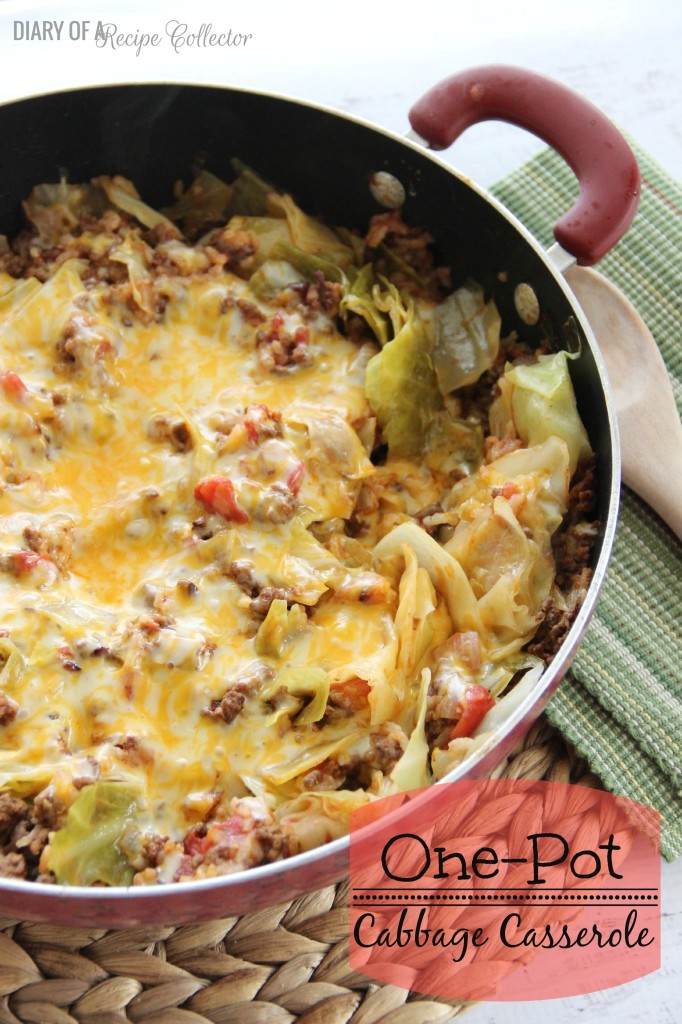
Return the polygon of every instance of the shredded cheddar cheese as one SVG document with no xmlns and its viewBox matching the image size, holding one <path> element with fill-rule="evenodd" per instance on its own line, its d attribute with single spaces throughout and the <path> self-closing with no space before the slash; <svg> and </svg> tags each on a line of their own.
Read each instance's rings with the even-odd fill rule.
<svg viewBox="0 0 682 1024">
<path fill-rule="evenodd" d="M 25 870 L 72 884 L 156 882 L 221 873 L 291 854 L 344 832 L 352 806 L 444 773 L 476 747 L 472 735 L 513 676 L 540 663 L 522 650 L 533 637 L 555 585 L 551 537 L 568 507 L 568 445 L 554 435 L 529 448 L 519 436 L 498 459 L 483 460 L 483 414 L 459 415 L 439 393 L 430 355 L 441 297 L 431 283 L 403 290 L 377 273 L 368 287 L 352 246 L 301 212 L 290 198 L 268 192 L 268 214 L 239 215 L 190 244 L 168 219 L 149 210 L 124 179 L 97 179 L 95 185 L 35 197 L 28 205 L 36 260 L 17 273 L 0 273 L 0 782 L 7 805 L 57 836 Z M 388 393 L 407 371 L 424 392 L 411 411 Z M 476 356 L 482 373 L 497 358 L 498 338 Z"/>
</svg>

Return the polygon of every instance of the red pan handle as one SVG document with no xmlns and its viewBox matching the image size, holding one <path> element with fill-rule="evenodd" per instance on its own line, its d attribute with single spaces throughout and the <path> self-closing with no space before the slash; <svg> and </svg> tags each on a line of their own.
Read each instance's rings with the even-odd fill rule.
<svg viewBox="0 0 682 1024">
<path fill-rule="evenodd" d="M 591 265 L 597 262 L 618 242 L 633 220 L 639 199 L 640 175 L 635 157 L 626 141 L 604 114 L 587 100 L 561 84 L 525 69 L 503 65 L 489 65 L 465 70 L 446 79 L 429 90 L 410 110 L 409 117 L 413 129 L 435 150 L 449 147 L 470 125 L 486 120 L 502 120 L 532 132 L 556 150 L 572 168 L 580 183 L 580 193 L 575 205 L 555 224 L 554 237 L 581 265 Z"/>
</svg>

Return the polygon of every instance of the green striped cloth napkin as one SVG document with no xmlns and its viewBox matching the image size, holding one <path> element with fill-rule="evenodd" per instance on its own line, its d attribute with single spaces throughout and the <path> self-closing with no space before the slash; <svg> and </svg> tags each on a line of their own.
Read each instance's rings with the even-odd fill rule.
<svg viewBox="0 0 682 1024">
<path fill-rule="evenodd" d="M 682 852 L 682 546 L 655 513 L 624 486 L 619 527 L 609 571 L 594 616 L 570 672 L 547 708 L 547 717 L 576 748 L 609 790 L 657 809 L 662 817 L 661 853 L 671 861 Z M 657 339 L 670 375 L 678 407 L 682 411 L 682 188 L 632 141 L 644 184 L 638 212 L 628 234 L 597 268 L 627 295 Z M 550 246 L 554 221 L 574 202 L 579 188 L 572 172 L 554 151 L 546 150 L 490 189 L 543 244 Z"/>
</svg>

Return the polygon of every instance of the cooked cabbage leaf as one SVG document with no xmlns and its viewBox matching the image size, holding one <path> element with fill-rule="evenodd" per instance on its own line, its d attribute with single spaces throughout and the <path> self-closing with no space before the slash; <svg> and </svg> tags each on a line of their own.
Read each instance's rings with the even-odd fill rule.
<svg viewBox="0 0 682 1024">
<path fill-rule="evenodd" d="M 276 785 L 282 785 L 307 772 L 328 758 L 339 753 L 358 740 L 356 732 L 348 734 L 320 744 L 316 746 L 304 748 L 294 756 L 282 762 L 262 769 L 262 775 L 268 780 Z"/>
<path fill-rule="evenodd" d="M 188 187 L 178 198 L 175 204 L 160 211 L 167 217 L 174 221 L 182 222 L 185 233 L 190 237 L 194 237 L 207 227 L 225 222 L 233 197 L 233 188 L 208 170 L 202 170 Z"/>
<path fill-rule="evenodd" d="M 277 217 L 261 216 L 245 216 L 239 215 L 231 218 L 227 226 L 228 232 L 245 231 L 256 237 L 257 249 L 252 258 L 253 267 L 258 268 L 267 260 L 271 259 L 274 250 L 281 242 L 291 243 L 291 236 L 286 220 Z"/>
<path fill-rule="evenodd" d="M 56 184 L 42 184 L 35 187 L 23 204 L 24 211 L 28 220 L 35 227 L 42 242 L 48 245 L 56 245 L 63 234 L 75 230 L 84 214 L 98 215 L 103 212 L 107 205 L 105 197 L 101 189 L 85 184 L 69 184 L 64 179 Z"/>
<path fill-rule="evenodd" d="M 389 532 L 375 547 L 375 559 L 384 564 L 403 556 L 402 546 L 407 545 L 414 551 L 419 565 L 427 571 L 437 592 L 443 596 L 455 629 L 461 631 L 474 630 L 482 634 L 483 628 L 477 601 L 465 572 L 456 559 L 415 523 L 402 523 Z"/>
<path fill-rule="evenodd" d="M 297 842 L 302 850 L 312 849 L 347 834 L 349 830 L 351 814 L 371 801 L 372 797 L 362 789 L 329 791 L 323 790 L 307 791 L 281 804 L 276 811 L 276 816 L 286 830 L 296 835 Z"/>
<path fill-rule="evenodd" d="M 370 688 L 368 698 L 371 714 L 371 724 L 375 726 L 394 719 L 400 710 L 396 689 L 396 667 L 399 644 L 394 622 L 388 614 L 384 620 L 385 641 L 369 656 L 357 656 L 342 666 L 334 669 L 330 673 L 331 685 L 340 684 L 356 678 L 366 681 Z"/>
<path fill-rule="evenodd" d="M 345 316 L 350 312 L 363 317 L 383 348 L 389 341 L 391 334 L 395 336 L 407 322 L 409 316 L 408 309 L 395 285 L 383 277 L 377 277 L 372 264 L 365 264 L 357 274 L 351 284 L 346 287 L 340 306 L 341 313 Z"/>
<path fill-rule="evenodd" d="M 9 323 L 34 296 L 41 288 L 40 282 L 35 278 L 12 280 L 11 286 L 5 290 L 0 298 L 0 322 Z"/>
<path fill-rule="evenodd" d="M 478 605 L 485 628 L 500 637 L 531 635 L 537 627 L 542 617 L 541 608 L 550 592 L 554 577 L 554 568 L 548 531 L 539 529 L 535 537 L 528 537 L 504 497 L 496 496 L 492 508 L 484 509 L 449 548 L 470 578 L 475 580 L 474 592 L 480 594 Z"/>
<path fill-rule="evenodd" d="M 121 244 L 113 248 L 108 257 L 115 262 L 122 263 L 127 268 L 133 298 L 139 309 L 145 314 L 150 317 L 155 313 L 155 298 L 152 286 L 152 278 L 150 271 L 151 253 L 143 240 L 132 235 L 128 235 Z"/>
<path fill-rule="evenodd" d="M 431 671 L 425 667 L 422 672 L 419 693 L 416 704 L 417 718 L 406 748 L 401 757 L 393 769 L 390 778 L 397 785 L 399 789 L 405 791 L 422 787 L 428 785 L 430 781 L 429 762 L 429 748 L 425 733 L 425 723 L 429 685 L 431 680 Z"/>
<path fill-rule="evenodd" d="M 334 231 L 319 220 L 308 215 L 296 204 L 290 195 L 273 192 L 267 196 L 268 211 L 286 218 L 294 247 L 310 255 L 322 257 L 339 267 L 344 268 L 353 263 L 354 255 L 352 248 L 343 243 Z"/>
<path fill-rule="evenodd" d="M 303 281 L 313 281 L 317 273 L 322 273 L 325 280 L 345 284 L 347 280 L 346 276 L 339 266 L 322 257 L 307 253 L 283 240 L 278 240 L 270 247 L 267 258 L 249 278 L 249 290 L 255 295 L 265 301 L 270 301 L 290 285 Z"/>
<path fill-rule="evenodd" d="M 274 187 L 257 174 L 254 170 L 235 157 L 231 164 L 237 176 L 232 184 L 232 213 L 253 216 L 265 215 L 268 211 L 267 200 L 269 195 L 275 191 Z"/>
<path fill-rule="evenodd" d="M 306 706 L 296 717 L 295 721 L 296 725 L 306 725 L 320 720 L 324 715 L 330 690 L 330 679 L 327 672 L 316 666 L 293 666 L 280 672 L 277 676 L 261 693 L 261 697 L 266 700 L 273 696 L 280 688 L 284 688 L 293 697 L 312 698 Z"/>
<path fill-rule="evenodd" d="M 0 690 L 10 693 L 22 677 L 24 670 L 25 662 L 23 656 L 13 642 L 7 638 L 0 637 Z"/>
<path fill-rule="evenodd" d="M 109 885 L 131 885 L 134 870 L 116 845 L 127 823 L 134 820 L 137 807 L 138 793 L 129 783 L 103 780 L 83 788 L 69 809 L 66 826 L 55 833 L 48 848 L 48 866 L 61 884 L 89 886 L 99 882 Z"/>
<path fill-rule="evenodd" d="M 14 348 L 20 352 L 32 344 L 48 344 L 42 339 L 53 339 L 59 336 L 73 308 L 73 300 L 86 291 L 79 273 L 87 266 L 83 260 L 67 259 L 47 281 L 23 294 L 17 306 L 8 311 L 10 315 L 0 326 L 0 339 L 9 352 Z"/>
<path fill-rule="evenodd" d="M 399 651 L 395 679 L 394 691 L 401 702 L 404 701 L 405 693 L 419 670 L 423 659 L 429 649 L 442 643 L 452 631 L 452 624 L 443 602 L 438 607 L 436 591 L 427 570 L 418 565 L 417 554 L 405 543 L 402 547 L 405 564 L 405 568 L 400 581 L 398 609 L 395 618 L 395 626 L 399 641 Z"/>
<path fill-rule="evenodd" d="M 414 304 L 410 300 L 404 308 L 404 321 L 393 339 L 385 344 L 381 352 L 372 357 L 367 365 L 365 383 L 366 394 L 387 442 L 391 456 L 415 460 L 426 456 L 426 462 L 436 469 L 440 458 L 452 468 L 453 463 L 463 463 L 470 472 L 479 461 L 481 439 L 480 428 L 452 418 L 447 410 L 439 388 L 431 356 L 433 333 L 431 324 L 417 314 Z"/>
<path fill-rule="evenodd" d="M 508 481 L 517 481 L 523 492 L 533 494 L 533 500 L 525 503 L 518 514 L 519 521 L 533 532 L 540 526 L 552 534 L 559 526 L 567 509 L 570 478 L 568 446 L 558 437 L 552 436 L 541 444 L 519 449 L 502 456 L 488 465 L 485 472 L 486 478 L 492 485 L 501 486 Z"/>
<path fill-rule="evenodd" d="M 475 383 L 485 371 L 493 365 L 499 350 L 501 320 L 493 301 L 485 302 L 483 289 L 471 283 L 458 289 L 435 308 L 433 316 L 434 328 L 433 363 L 441 393 L 446 394 L 458 388 Z"/>
<path fill-rule="evenodd" d="M 99 186 L 104 192 L 112 205 L 134 217 L 144 226 L 151 229 L 161 225 L 165 226 L 172 237 L 178 237 L 180 233 L 178 228 L 171 220 L 142 201 L 133 184 L 122 176 L 117 175 L 113 177 L 103 176 L 93 179 L 93 185 Z"/>
<path fill-rule="evenodd" d="M 265 618 L 258 629 L 255 640 L 255 651 L 260 656 L 267 656 L 278 657 L 285 642 L 304 630 L 307 626 L 308 621 L 305 613 L 299 604 L 292 605 L 291 609 L 287 609 L 287 602 L 283 599 L 277 599 L 272 602 Z"/>
<path fill-rule="evenodd" d="M 575 396 L 568 369 L 569 354 L 563 351 L 550 355 L 540 356 L 537 363 L 527 365 L 521 364 L 507 368 L 499 383 L 500 395 L 491 406 L 490 413 L 491 431 L 501 437 L 508 436 L 510 423 L 520 438 L 528 445 L 540 444 L 553 436 L 563 439 L 568 446 L 570 474 L 573 474 L 579 461 L 590 456 L 592 451 L 587 434 L 578 414 Z"/>
</svg>

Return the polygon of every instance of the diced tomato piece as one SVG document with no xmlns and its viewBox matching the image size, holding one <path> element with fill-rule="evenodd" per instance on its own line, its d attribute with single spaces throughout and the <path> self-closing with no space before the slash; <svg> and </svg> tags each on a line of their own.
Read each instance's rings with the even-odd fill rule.
<svg viewBox="0 0 682 1024">
<path fill-rule="evenodd" d="M 238 503 L 234 486 L 229 478 L 217 475 L 202 478 L 194 488 L 194 497 L 210 511 L 218 514 L 229 520 L 239 523 L 245 523 L 249 521 L 249 516 Z"/>
<path fill-rule="evenodd" d="M 4 371 L 0 373 L 0 386 L 7 396 L 14 399 L 21 398 L 26 394 L 28 389 L 19 376 L 13 371 Z"/>
<path fill-rule="evenodd" d="M 193 875 L 192 855 L 185 854 L 181 859 L 180 863 L 173 877 L 173 881 L 180 881 L 182 878 Z"/>
<path fill-rule="evenodd" d="M 370 690 L 369 683 L 365 680 L 358 677 L 353 677 L 343 682 L 337 681 L 332 682 L 331 687 L 331 691 L 343 696 L 344 703 L 351 711 L 357 711 L 366 706 Z"/>
<path fill-rule="evenodd" d="M 252 404 L 247 407 L 243 422 L 249 439 L 253 443 L 257 443 L 265 437 L 281 432 L 281 413 L 271 411 L 265 404 Z M 271 429 L 268 435 L 268 428 Z"/>
<path fill-rule="evenodd" d="M 278 337 L 281 329 L 284 324 L 285 315 L 282 311 L 278 311 L 273 317 L 270 323 L 269 338 L 273 340 Z"/>
<path fill-rule="evenodd" d="M 38 554 L 33 551 L 22 551 L 14 553 L 13 560 L 14 571 L 17 576 L 26 574 L 30 572 L 40 564 L 52 562 L 47 556 Z"/>
<path fill-rule="evenodd" d="M 300 489 L 304 474 L 304 465 L 299 459 L 296 464 L 287 477 L 286 481 L 287 485 L 294 495 L 297 495 Z"/>
<path fill-rule="evenodd" d="M 494 706 L 495 700 L 484 686 L 473 684 L 466 689 L 462 702 L 462 714 L 450 734 L 449 740 L 464 737 L 470 737 L 490 709 Z"/>
<path fill-rule="evenodd" d="M 192 857 L 198 854 L 203 857 L 212 844 L 207 841 L 207 834 L 202 831 L 193 828 L 188 831 L 184 839 L 183 845 L 185 854 Z"/>
<path fill-rule="evenodd" d="M 234 814 L 224 821 L 215 823 L 206 830 L 204 824 L 188 830 L 183 843 L 184 852 L 191 857 L 198 855 L 204 857 L 208 851 L 216 845 L 227 844 L 244 834 L 246 822 L 240 815 Z"/>
<path fill-rule="evenodd" d="M 258 404 L 253 404 L 248 407 L 244 419 L 244 425 L 250 441 L 254 443 L 258 441 L 259 434 L 258 427 L 260 420 L 271 415 L 266 405 Z"/>
<path fill-rule="evenodd" d="M 299 326 L 296 330 L 294 334 L 294 341 L 299 344 L 308 343 L 309 341 L 309 329 L 304 326 Z"/>
<path fill-rule="evenodd" d="M 240 815 L 234 814 L 225 820 L 211 825 L 206 836 L 212 846 L 227 842 L 243 835 L 246 827 L 246 820 Z"/>
<path fill-rule="evenodd" d="M 514 481 L 508 481 L 502 486 L 500 494 L 508 501 L 514 495 L 520 493 L 520 488 Z"/>
</svg>

